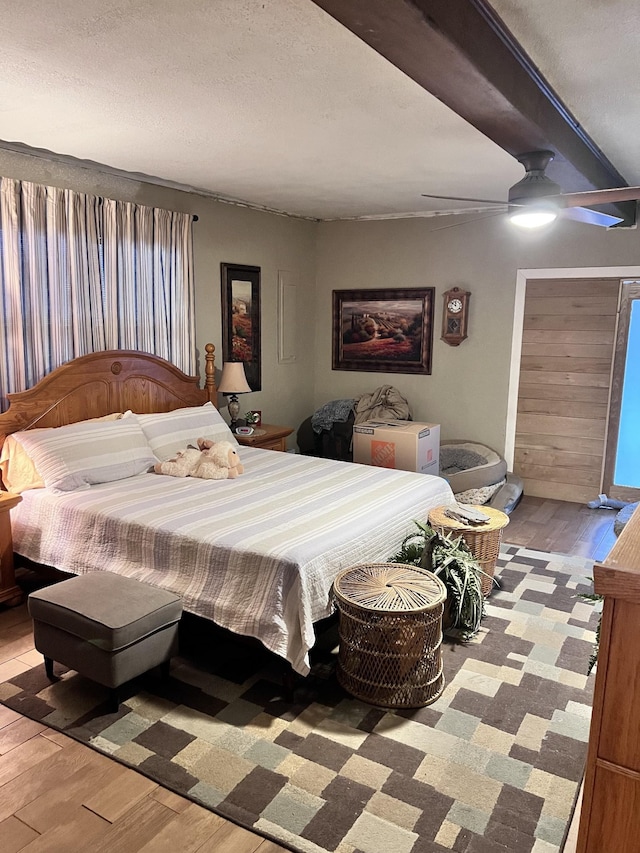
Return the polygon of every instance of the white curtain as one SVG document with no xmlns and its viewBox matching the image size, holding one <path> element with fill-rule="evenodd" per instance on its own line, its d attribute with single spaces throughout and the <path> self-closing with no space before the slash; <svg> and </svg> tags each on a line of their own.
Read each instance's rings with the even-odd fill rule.
<svg viewBox="0 0 640 853">
<path fill-rule="evenodd" d="M 0 177 L 0 387 L 1 407 L 6 408 L 6 393 L 27 389 L 54 368 L 77 356 L 107 349 L 131 349 L 149 352 L 164 357 L 192 376 L 195 372 L 195 314 L 191 215 L 158 209 Z"/>
</svg>

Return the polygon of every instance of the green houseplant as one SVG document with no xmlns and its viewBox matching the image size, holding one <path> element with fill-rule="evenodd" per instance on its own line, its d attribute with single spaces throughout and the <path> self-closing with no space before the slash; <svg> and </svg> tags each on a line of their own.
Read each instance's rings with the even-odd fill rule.
<svg viewBox="0 0 640 853">
<path fill-rule="evenodd" d="M 417 530 L 409 534 L 403 541 L 400 550 L 388 561 L 414 565 L 433 572 L 442 580 L 447 590 L 447 600 L 445 611 L 453 628 L 457 629 L 463 642 L 468 642 L 478 633 L 482 619 L 485 613 L 481 582 L 481 576 L 485 574 L 472 554 L 462 537 L 455 538 L 437 533 L 428 525 L 415 521 Z"/>
<path fill-rule="evenodd" d="M 247 426 L 252 426 L 257 425 L 260 419 L 259 413 L 251 411 L 249 411 L 244 415 L 244 419 Z"/>
</svg>

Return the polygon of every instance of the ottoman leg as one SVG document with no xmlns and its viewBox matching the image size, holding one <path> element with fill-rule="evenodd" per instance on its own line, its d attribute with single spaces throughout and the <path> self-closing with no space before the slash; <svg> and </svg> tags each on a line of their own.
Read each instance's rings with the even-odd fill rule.
<svg viewBox="0 0 640 853">
<path fill-rule="evenodd" d="M 168 659 L 159 664 L 161 678 L 165 681 L 169 679 L 170 675 L 170 659 Z"/>
<path fill-rule="evenodd" d="M 45 671 L 48 678 L 52 681 L 58 680 L 54 674 L 53 667 L 53 660 L 45 655 L 44 657 Z"/>
<path fill-rule="evenodd" d="M 108 713 L 117 713 L 119 709 L 121 696 L 120 687 L 110 688 L 109 694 L 108 705 Z"/>
</svg>

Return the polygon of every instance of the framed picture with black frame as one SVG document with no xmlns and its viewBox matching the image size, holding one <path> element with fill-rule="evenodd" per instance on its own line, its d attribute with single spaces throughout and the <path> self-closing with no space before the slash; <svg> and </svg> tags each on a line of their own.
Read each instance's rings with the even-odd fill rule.
<svg viewBox="0 0 640 853">
<path fill-rule="evenodd" d="M 261 391 L 261 339 L 260 316 L 260 267 L 239 264 L 221 263 L 223 361 L 243 362 L 247 381 L 252 391 Z"/>
<path fill-rule="evenodd" d="M 340 370 L 417 374 L 430 374 L 432 366 L 433 322 L 435 287 L 406 289 L 333 290 L 333 369 Z"/>
</svg>

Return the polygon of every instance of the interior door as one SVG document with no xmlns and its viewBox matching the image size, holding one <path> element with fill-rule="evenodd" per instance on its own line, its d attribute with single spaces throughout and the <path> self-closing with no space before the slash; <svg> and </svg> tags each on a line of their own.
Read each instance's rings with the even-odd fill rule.
<svg viewBox="0 0 640 853">
<path fill-rule="evenodd" d="M 623 281 L 622 285 L 618 328 L 615 347 L 603 483 L 603 492 L 609 497 L 629 502 L 640 501 L 640 281 Z"/>
<path fill-rule="evenodd" d="M 529 280 L 526 287 L 513 471 L 523 478 L 525 495 L 584 503 L 596 498 L 601 488 L 616 325 L 619 302 L 620 278 L 612 279 L 559 279 Z"/>
</svg>

